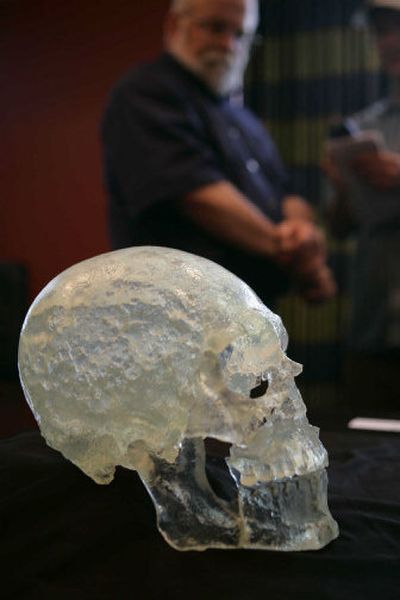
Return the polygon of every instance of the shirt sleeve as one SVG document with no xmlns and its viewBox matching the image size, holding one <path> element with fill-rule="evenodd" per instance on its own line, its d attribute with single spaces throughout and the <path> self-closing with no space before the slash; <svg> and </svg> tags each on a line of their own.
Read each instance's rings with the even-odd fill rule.
<svg viewBox="0 0 400 600">
<path fill-rule="evenodd" d="M 147 91 L 131 89 L 117 90 L 112 99 L 103 122 L 103 139 L 105 151 L 106 172 L 107 182 L 118 202 L 124 205 L 128 213 L 132 217 L 156 203 L 180 199 L 198 187 L 225 179 L 218 156 L 212 147 L 199 117 L 182 96 L 169 90 Z"/>
</svg>

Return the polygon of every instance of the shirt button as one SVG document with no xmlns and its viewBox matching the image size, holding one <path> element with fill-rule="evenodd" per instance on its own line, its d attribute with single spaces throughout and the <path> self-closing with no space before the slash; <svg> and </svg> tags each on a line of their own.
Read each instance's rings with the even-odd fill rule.
<svg viewBox="0 0 400 600">
<path fill-rule="evenodd" d="M 233 127 L 229 127 L 228 131 L 228 135 L 231 140 L 238 140 L 240 137 L 240 131 L 236 128 L 232 126 Z"/>
<path fill-rule="evenodd" d="M 258 161 L 252 158 L 250 159 L 248 159 L 246 163 L 246 168 L 250 173 L 254 174 L 258 172 L 260 168 Z"/>
</svg>

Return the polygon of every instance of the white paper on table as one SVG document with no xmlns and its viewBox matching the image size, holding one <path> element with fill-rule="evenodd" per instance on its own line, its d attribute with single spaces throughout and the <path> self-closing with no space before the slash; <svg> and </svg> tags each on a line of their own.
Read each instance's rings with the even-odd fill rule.
<svg viewBox="0 0 400 600">
<path fill-rule="evenodd" d="M 358 429 L 378 431 L 396 432 L 400 432 L 400 420 L 394 419 L 381 419 L 377 418 L 355 417 L 348 422 L 348 428 L 353 429 Z"/>
</svg>

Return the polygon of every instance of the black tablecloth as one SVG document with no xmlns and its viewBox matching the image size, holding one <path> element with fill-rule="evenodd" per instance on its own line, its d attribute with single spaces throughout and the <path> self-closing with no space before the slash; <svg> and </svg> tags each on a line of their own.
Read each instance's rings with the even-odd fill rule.
<svg viewBox="0 0 400 600">
<path fill-rule="evenodd" d="M 329 498 L 331 510 L 340 527 L 340 537 L 323 550 L 298 553 L 240 550 L 210 550 L 203 552 L 176 552 L 165 543 L 156 529 L 154 509 L 140 481 L 135 473 L 120 468 L 113 483 L 108 486 L 98 486 L 60 455 L 47 447 L 38 433 L 25 433 L 0 442 L 0 598 L 97 600 L 144 599 L 273 599 L 398 600 L 400 596 L 400 436 L 345 432 L 320 435 L 330 453 Z"/>
</svg>

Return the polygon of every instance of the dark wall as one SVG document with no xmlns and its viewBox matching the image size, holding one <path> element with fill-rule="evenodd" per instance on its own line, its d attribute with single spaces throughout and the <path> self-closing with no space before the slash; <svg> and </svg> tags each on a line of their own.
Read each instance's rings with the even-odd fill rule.
<svg viewBox="0 0 400 600">
<path fill-rule="evenodd" d="M 0 162 L 0 260 L 22 263 L 27 268 L 31 298 L 57 273 L 74 263 L 109 249 L 106 224 L 105 197 L 102 183 L 101 150 L 99 139 L 99 122 L 108 92 L 113 83 L 131 64 L 153 57 L 161 48 L 162 22 L 169 0 L 85 0 L 69 0 L 65 2 L 57 0 L 7 0 L 0 3 L 0 71 L 2 75 L 2 90 L 0 96 L 0 123 L 2 156 Z"/>
</svg>

